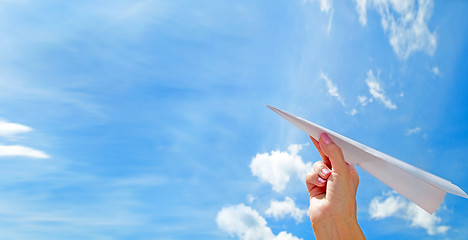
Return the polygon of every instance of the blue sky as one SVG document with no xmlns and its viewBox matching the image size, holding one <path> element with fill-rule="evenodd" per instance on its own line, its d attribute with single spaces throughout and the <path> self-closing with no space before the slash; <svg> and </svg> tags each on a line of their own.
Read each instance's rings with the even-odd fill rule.
<svg viewBox="0 0 468 240">
<path fill-rule="evenodd" d="M 0 239 L 315 239 L 307 216 L 308 196 L 300 175 L 319 157 L 305 134 L 265 107 L 269 104 L 310 120 L 341 134 L 447 179 L 467 190 L 468 118 L 468 38 L 467 3 L 463 1 L 333 1 L 329 0 L 249 1 L 149 1 L 8 1 L 0 1 L 0 204 Z M 468 200 L 449 195 L 435 215 L 429 217 L 369 174 L 359 169 L 361 181 L 357 197 L 359 222 L 368 239 L 463 239 L 467 236 Z"/>
</svg>

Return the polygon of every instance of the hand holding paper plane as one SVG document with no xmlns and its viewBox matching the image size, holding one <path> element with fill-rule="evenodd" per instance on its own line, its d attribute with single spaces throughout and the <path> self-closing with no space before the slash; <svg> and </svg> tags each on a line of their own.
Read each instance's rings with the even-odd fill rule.
<svg viewBox="0 0 468 240">
<path fill-rule="evenodd" d="M 457 186 L 446 180 L 437 176 L 415 167 L 409 164 L 385 154 L 343 136 L 313 123 L 273 107 L 266 105 L 272 110 L 314 138 L 319 139 L 321 133 L 327 133 L 330 137 L 342 150 L 346 161 L 350 164 L 356 164 L 360 167 L 392 188 L 431 214 L 434 213 L 442 202 L 447 192 L 461 197 L 468 198 L 467 194 Z"/>
</svg>

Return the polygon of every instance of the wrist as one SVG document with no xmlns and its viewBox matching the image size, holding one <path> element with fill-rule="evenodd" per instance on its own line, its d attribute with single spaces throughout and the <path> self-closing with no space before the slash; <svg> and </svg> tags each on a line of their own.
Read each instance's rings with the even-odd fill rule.
<svg viewBox="0 0 468 240">
<path fill-rule="evenodd" d="M 355 216 L 350 215 L 348 216 L 335 216 L 325 217 L 312 222 L 312 225 L 316 239 L 318 240 L 337 239 L 365 239 Z"/>
</svg>

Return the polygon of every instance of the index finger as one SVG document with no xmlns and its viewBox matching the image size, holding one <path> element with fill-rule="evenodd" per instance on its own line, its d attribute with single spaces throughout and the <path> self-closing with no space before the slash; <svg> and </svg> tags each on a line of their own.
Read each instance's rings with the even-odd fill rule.
<svg viewBox="0 0 468 240">
<path fill-rule="evenodd" d="M 318 151 L 322 159 L 322 160 L 327 167 L 332 168 L 331 163 L 327 155 L 324 154 L 320 146 L 318 141 L 311 136 L 309 134 L 309 136 L 312 141 L 314 145 Z"/>
</svg>

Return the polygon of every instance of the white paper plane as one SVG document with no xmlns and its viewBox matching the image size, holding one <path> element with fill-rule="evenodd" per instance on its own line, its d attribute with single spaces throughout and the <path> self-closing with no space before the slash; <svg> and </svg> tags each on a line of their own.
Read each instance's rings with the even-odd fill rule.
<svg viewBox="0 0 468 240">
<path fill-rule="evenodd" d="M 321 133 L 327 133 L 330 138 L 341 148 L 346 161 L 350 164 L 356 164 L 360 167 L 410 200 L 431 214 L 434 213 L 442 202 L 447 192 L 461 197 L 468 198 L 468 195 L 459 187 L 444 179 L 397 159 L 350 139 L 311 122 L 278 109 L 267 105 L 272 110 L 317 140 L 319 139 Z"/>
</svg>

